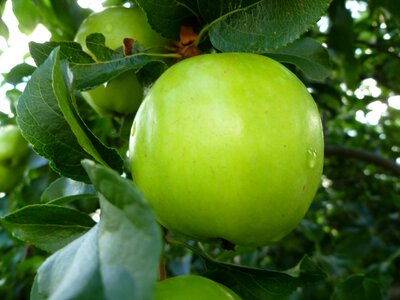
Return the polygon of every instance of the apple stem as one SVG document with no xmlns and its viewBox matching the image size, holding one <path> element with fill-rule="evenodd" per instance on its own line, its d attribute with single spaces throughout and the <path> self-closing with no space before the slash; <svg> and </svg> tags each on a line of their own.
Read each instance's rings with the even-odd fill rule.
<svg viewBox="0 0 400 300">
<path fill-rule="evenodd" d="M 233 243 L 231 243 L 231 242 L 224 239 L 221 239 L 222 248 L 225 250 L 233 251 L 235 249 L 236 245 Z"/>
<path fill-rule="evenodd" d="M 166 265 L 164 257 L 162 257 L 160 258 L 159 269 L 159 281 L 163 281 L 163 280 L 167 279 Z"/>
</svg>

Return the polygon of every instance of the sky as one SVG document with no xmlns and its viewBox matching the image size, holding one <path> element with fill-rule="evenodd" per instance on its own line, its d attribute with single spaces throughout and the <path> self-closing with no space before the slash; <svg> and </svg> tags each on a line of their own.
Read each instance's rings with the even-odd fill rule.
<svg viewBox="0 0 400 300">
<path fill-rule="evenodd" d="M 10 33 L 10 37 L 7 42 L 2 36 L 0 39 L 0 83 L 4 79 L 1 74 L 6 73 L 14 66 L 20 63 L 25 62 L 34 65 L 33 61 L 30 57 L 24 58 L 28 52 L 28 42 L 33 41 L 41 43 L 50 40 L 51 35 L 44 26 L 39 25 L 29 37 L 21 33 L 18 29 L 18 22 L 12 12 L 11 1 L 7 1 L 4 14 L 2 19 L 8 26 Z M 369 112 L 358 111 L 356 115 L 356 120 L 362 123 L 372 125 L 377 125 L 381 116 L 387 113 L 388 105 L 396 109 L 400 109 L 400 95 L 394 95 L 390 97 L 387 104 L 378 100 L 372 103 L 368 106 Z M 373 96 L 378 98 L 381 92 L 375 80 L 371 78 L 367 78 L 361 82 L 360 87 L 354 91 L 354 95 L 361 100 L 366 96 Z M 352 12 L 352 17 L 357 18 L 366 9 L 366 5 L 356 1 L 347 1 L 346 5 Z M 94 11 L 98 11 L 102 10 L 102 0 L 78 0 L 78 4 L 82 7 L 91 9 Z M 13 87 L 9 84 L 5 84 L 0 89 L 0 111 L 10 114 L 8 102 L 4 100 L 6 91 Z M 324 17 L 317 23 L 322 32 L 328 30 L 328 19 Z M 22 91 L 26 84 L 21 84 L 16 87 Z"/>
</svg>

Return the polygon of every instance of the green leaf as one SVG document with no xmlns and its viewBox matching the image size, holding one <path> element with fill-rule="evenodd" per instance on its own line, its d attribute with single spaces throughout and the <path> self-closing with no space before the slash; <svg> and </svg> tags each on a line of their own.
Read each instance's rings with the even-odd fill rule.
<svg viewBox="0 0 400 300">
<path fill-rule="evenodd" d="M 100 141 L 89 129 L 84 123 L 78 114 L 73 102 L 74 100 L 72 94 L 73 94 L 71 73 L 65 60 L 60 62 L 59 53 L 59 48 L 57 48 L 54 53 L 53 82 L 53 89 L 59 106 L 71 129 L 77 138 L 79 143 L 85 151 L 91 155 L 96 161 L 122 172 L 122 168 L 123 162 L 117 151 L 104 145 Z"/>
<path fill-rule="evenodd" d="M 375 280 L 367 277 L 363 275 L 353 275 L 348 278 L 343 282 L 336 286 L 334 293 L 331 300 L 345 300 L 349 299 L 356 300 L 371 300 L 382 299 L 382 296 L 378 282 Z"/>
<path fill-rule="evenodd" d="M 78 29 L 83 20 L 92 12 L 90 9 L 84 9 L 80 7 L 76 0 L 50 0 L 54 14 L 57 18 L 59 24 L 62 24 L 63 28 L 64 34 L 68 33 L 68 37 L 72 39 L 74 37 L 75 33 Z M 52 30 L 52 31 L 56 30 L 56 27 Z"/>
<path fill-rule="evenodd" d="M 0 36 L 3 36 L 7 41 L 9 38 L 9 31 L 7 26 L 1 18 L 0 19 Z"/>
<path fill-rule="evenodd" d="M 164 36 L 171 39 L 175 40 L 179 40 L 180 28 L 184 21 L 194 15 L 190 6 L 193 5 L 194 1 L 184 0 L 180 1 L 170 0 L 137 0 L 138 3 L 143 9 L 147 14 L 148 20 L 153 29 L 160 33 Z"/>
<path fill-rule="evenodd" d="M 43 202 L 61 205 L 69 203 L 76 200 L 84 198 L 87 199 L 97 198 L 97 193 L 93 185 L 86 184 L 81 182 L 75 181 L 68 178 L 59 178 L 50 184 L 43 193 L 41 197 L 41 201 Z"/>
<path fill-rule="evenodd" d="M 172 238 L 167 235 L 166 238 L 171 245 L 176 244 L 187 248 L 200 257 L 204 262 L 206 270 L 202 275 L 222 284 L 230 288 L 239 294 L 242 298 L 248 300 L 287 299 L 296 289 L 321 281 L 326 278 L 325 272 L 312 260 L 306 255 L 302 258 L 298 264 L 289 270 L 281 271 L 263 269 L 221 262 L 211 257 L 204 251 L 203 247 L 192 246 L 183 241 Z"/>
<path fill-rule="evenodd" d="M 205 261 L 208 271 L 203 275 L 223 284 L 235 291 L 244 299 L 249 300 L 285 299 L 298 288 L 321 280 L 325 278 L 325 274 L 321 270 L 309 257 L 305 256 L 295 267 L 284 272 L 272 271 L 241 266 L 217 262 L 209 259 Z"/>
<path fill-rule="evenodd" d="M 47 59 L 51 53 L 55 48 L 60 47 L 60 57 L 67 60 L 72 63 L 93 63 L 94 61 L 90 55 L 83 51 L 81 45 L 77 43 L 73 42 L 48 42 L 42 43 L 30 42 L 29 47 L 30 53 L 36 64 L 38 66 L 42 65 Z"/>
<path fill-rule="evenodd" d="M 70 63 L 70 67 L 73 74 L 74 84 L 74 88 L 80 90 L 92 88 L 98 85 L 108 81 L 129 70 L 138 70 L 150 63 L 153 65 L 160 64 L 165 70 L 165 62 L 161 61 L 163 55 L 153 54 L 139 53 L 125 57 L 121 54 L 114 51 L 114 55 L 110 57 L 111 60 L 95 63 L 92 57 L 84 52 L 79 44 L 71 42 L 49 42 L 42 44 L 30 42 L 30 52 L 37 65 L 41 65 L 55 48 L 60 47 L 60 59 L 67 59 Z M 93 38 L 97 39 L 96 34 Z"/>
<path fill-rule="evenodd" d="M 28 35 L 32 33 L 40 21 L 40 12 L 37 5 L 33 1 L 19 0 L 12 0 L 12 6 L 14 14 L 18 20 L 18 26 L 20 31 Z"/>
<path fill-rule="evenodd" d="M 53 73 L 54 57 L 50 58 L 34 72 L 23 93 L 19 99 L 17 109 L 17 120 L 23 135 L 32 145 L 34 150 L 40 155 L 49 160 L 52 168 L 59 173 L 79 181 L 88 181 L 87 176 L 80 163 L 81 159 L 91 157 L 82 148 L 78 142 L 63 114 L 58 104 L 53 88 Z"/>
<path fill-rule="evenodd" d="M 83 236 L 49 257 L 39 269 L 32 290 L 31 299 L 151 299 L 153 286 L 157 277 L 157 268 L 162 247 L 161 231 L 149 207 L 130 181 L 121 177 L 116 172 L 85 160 L 84 165 L 92 182 L 100 194 L 102 215 L 99 224 Z"/>
<path fill-rule="evenodd" d="M 86 9 L 82 9 L 75 0 L 37 0 L 33 1 L 19 0 L 12 0 L 13 10 L 19 22 L 19 29 L 24 33 L 28 35 L 34 30 L 39 23 L 44 25 L 51 33 L 53 39 L 60 40 L 72 40 L 80 24 L 88 15 L 91 11 Z"/>
<path fill-rule="evenodd" d="M 316 81 L 322 81 L 328 77 L 330 73 L 330 64 L 328 52 L 322 45 L 313 39 L 309 38 L 305 38 L 303 39 L 299 39 L 285 47 L 266 53 L 266 55 L 278 61 L 292 64 L 301 69 L 304 74 L 308 79 Z"/>
<path fill-rule="evenodd" d="M 231 51 L 254 52 L 260 53 L 281 47 L 295 40 L 302 34 L 308 30 L 325 12 L 331 0 L 278 0 L 244 1 L 234 3 L 221 1 L 213 1 L 209 10 L 213 9 L 217 11 L 221 11 L 220 7 L 224 7 L 225 14 L 214 20 L 210 23 L 209 34 L 213 46 L 222 51 Z"/>
<path fill-rule="evenodd" d="M 90 132 L 78 115 L 72 103 L 73 99 L 69 74 L 67 65 L 60 62 L 59 50 L 55 50 L 49 57 L 33 74 L 18 102 L 17 111 L 17 119 L 23 135 L 30 142 L 37 153 L 50 161 L 50 166 L 57 172 L 64 176 L 79 181 L 87 181 L 87 175 L 79 161 L 85 158 L 94 158 L 101 163 L 110 165 L 117 170 L 122 170 L 122 160 L 116 151 L 105 146 Z"/>
<path fill-rule="evenodd" d="M 224 52 L 230 51 L 251 52 L 263 53 L 283 46 L 295 40 L 317 22 L 327 9 L 331 0 L 258 0 L 226 1 L 222 0 L 212 1 L 184 1 L 162 0 L 153 1 L 139 0 L 139 4 L 147 13 L 149 21 L 154 29 L 169 38 L 179 40 L 180 26 L 190 19 L 195 19 L 209 30 L 210 40 L 214 47 Z"/>
<path fill-rule="evenodd" d="M 71 69 L 74 75 L 74 80 L 75 88 L 79 90 L 98 85 L 108 81 L 129 70 L 136 70 L 145 66 L 149 63 L 159 63 L 165 65 L 165 63 L 157 60 L 157 55 L 154 55 L 142 53 L 138 53 L 126 57 L 104 62 L 92 64 L 72 64 Z"/>
<path fill-rule="evenodd" d="M 358 72 L 359 64 L 354 57 L 355 45 L 355 36 L 353 28 L 353 19 L 350 11 L 345 7 L 346 0 L 337 0 L 332 2 L 328 12 L 331 23 L 329 29 L 327 42 L 334 55 L 341 57 L 340 71 L 341 71 L 346 84 L 350 88 L 354 89 L 360 86 Z"/>
<path fill-rule="evenodd" d="M 46 251 L 54 252 L 62 248 L 88 231 L 95 223 L 89 216 L 76 210 L 64 207 L 53 205 L 33 205 L 26 206 L 0 219 L 1 224 L 6 229 L 15 237 L 25 242 L 33 245 Z"/>
<path fill-rule="evenodd" d="M 55 253 L 46 260 L 39 268 L 31 292 L 31 300 L 84 299 L 107 299 L 104 295 L 104 288 L 101 276 L 99 252 L 99 247 L 97 242 L 98 234 L 98 226 L 94 226 L 91 230 L 65 247 Z"/>
<path fill-rule="evenodd" d="M 110 60 L 114 52 L 113 50 L 105 46 L 105 38 L 103 34 L 99 33 L 94 33 L 89 35 L 86 38 L 86 45 L 90 52 L 94 54 L 94 55 L 98 61 L 105 61 Z"/>
<path fill-rule="evenodd" d="M 32 75 L 36 68 L 33 66 L 26 63 L 22 63 L 15 66 L 11 69 L 9 73 L 5 76 L 6 82 L 15 85 L 24 81 L 24 77 L 27 77 Z"/>
</svg>

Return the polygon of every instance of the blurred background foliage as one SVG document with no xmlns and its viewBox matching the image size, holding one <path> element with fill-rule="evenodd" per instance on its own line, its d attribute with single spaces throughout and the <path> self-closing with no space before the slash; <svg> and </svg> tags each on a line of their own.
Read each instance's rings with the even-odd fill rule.
<svg viewBox="0 0 400 300">
<path fill-rule="evenodd" d="M 307 215 L 298 228 L 280 242 L 263 248 L 239 248 L 234 251 L 224 251 L 213 245 L 206 246 L 210 254 L 220 260 L 271 269 L 283 270 L 293 267 L 305 254 L 320 265 L 327 275 L 326 280 L 297 290 L 289 299 L 346 299 L 350 295 L 355 299 L 400 299 L 400 75 L 400 7 L 397 0 L 379 0 L 357 1 L 333 0 L 327 13 L 306 35 L 319 41 L 328 48 L 332 68 L 331 75 L 323 82 L 308 81 L 295 67 L 289 66 L 307 85 L 319 107 L 323 121 L 326 146 L 325 166 L 320 189 Z M 13 11 L 19 22 L 19 29 L 26 34 L 32 33 L 38 24 L 46 26 L 54 40 L 72 40 L 80 23 L 90 13 L 89 9 L 80 7 L 76 1 L 21 1 L 13 0 Z M 0 299 L 27 299 L 35 272 L 48 254 L 15 240 L 0 227 Z M 0 216 L 28 204 L 38 203 L 45 188 L 58 177 L 49 167 L 46 161 L 32 153 L 21 183 L 11 192 L 0 196 Z M 100 138 L 112 146 L 125 144 L 120 134 L 130 128 L 129 120 L 112 120 L 99 117 L 81 100 L 81 113 L 87 123 Z M 201 260 L 188 250 L 171 244 L 166 246 L 166 258 L 167 272 L 171 275 L 185 274 L 191 271 L 201 272 L 204 268 Z M 14 123 L 15 104 L 20 94 L 21 85 L 16 84 L 27 80 L 11 70 L 8 74 L 3 74 L 3 88 L 7 86 L 6 98 L 0 101 L 10 106 L 10 112 L 0 114 L 1 124 Z M 82 210 L 92 214 L 97 206 L 82 200 L 75 203 Z M 0 21 L 0 33 L 6 41 L 9 36 L 7 25 Z M 103 5 L 119 5 L 128 2 L 119 0 L 104 1 Z M 0 12 L 4 12 L 5 0 L 0 2 Z M 29 75 L 31 67 L 25 66 Z"/>
</svg>

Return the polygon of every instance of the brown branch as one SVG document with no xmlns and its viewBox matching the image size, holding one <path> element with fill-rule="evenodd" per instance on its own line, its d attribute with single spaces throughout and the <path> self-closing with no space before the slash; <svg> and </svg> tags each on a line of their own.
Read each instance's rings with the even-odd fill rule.
<svg viewBox="0 0 400 300">
<path fill-rule="evenodd" d="M 384 157 L 374 154 L 370 152 L 358 149 L 349 148 L 338 146 L 325 145 L 325 157 L 331 157 L 335 156 L 351 158 L 363 161 L 369 163 L 373 164 L 391 172 L 395 175 L 400 176 L 400 165 L 393 161 Z"/>
</svg>

